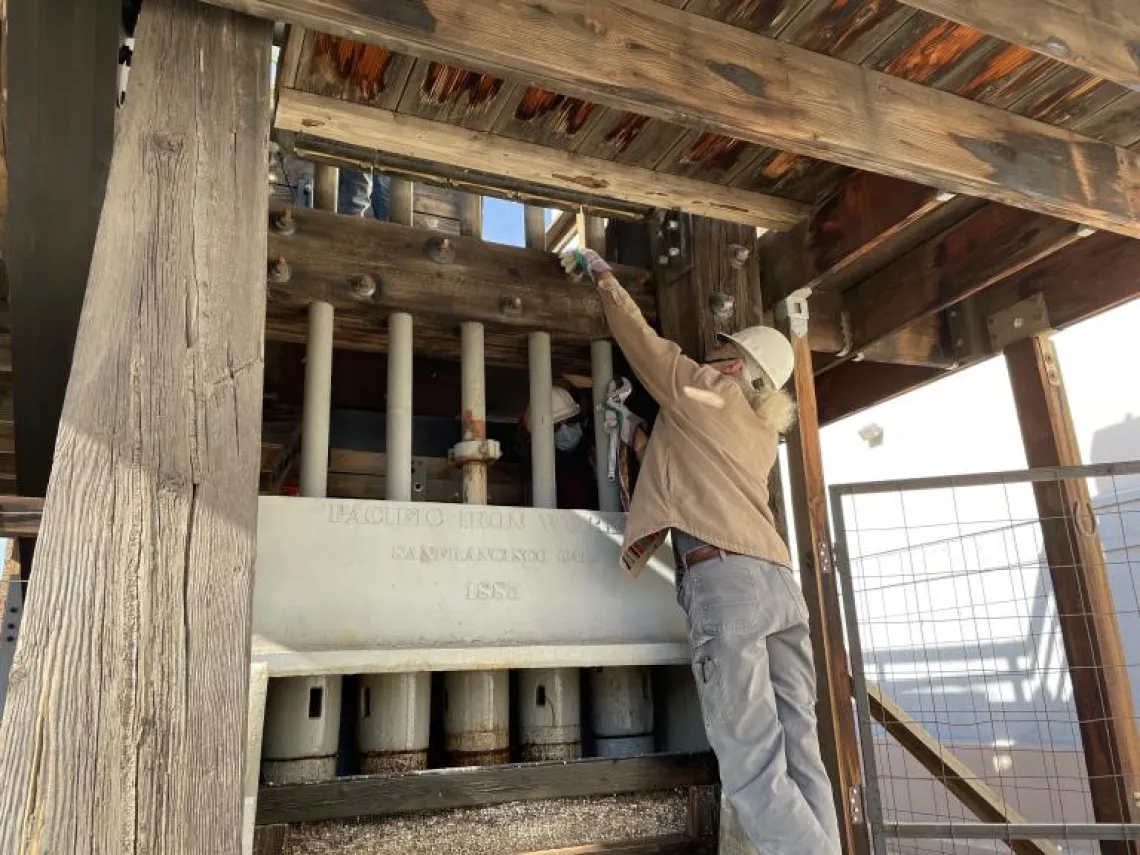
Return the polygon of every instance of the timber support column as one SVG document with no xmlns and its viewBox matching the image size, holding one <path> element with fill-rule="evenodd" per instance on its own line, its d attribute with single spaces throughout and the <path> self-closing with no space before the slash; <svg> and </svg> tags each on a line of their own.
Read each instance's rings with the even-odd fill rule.
<svg viewBox="0 0 1140 855">
<path fill-rule="evenodd" d="M 1034 489 L 1043 538 L 1073 690 L 1087 769 L 1094 816 L 1099 823 L 1131 823 L 1140 821 L 1137 800 L 1140 789 L 1140 744 L 1137 734 L 1135 713 L 1118 620 L 1099 535 L 1087 522 L 1093 511 L 1086 482 L 1080 478 L 1034 484 Z M 1032 468 L 1081 465 L 1080 453 L 1055 348 L 1048 334 L 1038 334 L 1007 346 L 1005 354 L 1028 464 Z M 1103 841 L 1100 851 L 1117 855 L 1140 853 L 1140 842 Z"/>
<path fill-rule="evenodd" d="M 267 206 L 266 180 L 271 24 L 191 0 L 147 0 L 138 25 L 129 93 L 116 138 L 36 554 L 36 573 L 17 650 L 0 738 L 0 852 L 163 852 L 172 855 L 240 850 L 261 419 Z"/>
<path fill-rule="evenodd" d="M 808 336 L 807 300 L 792 297 L 776 306 L 781 329 L 790 340 L 795 354 L 794 391 L 797 407 L 797 424 L 786 437 L 793 522 L 799 551 L 800 582 L 809 611 L 809 621 L 817 683 L 817 715 L 821 753 L 831 779 L 843 852 L 847 855 L 860 855 L 869 851 L 870 842 L 863 815 L 861 766 L 852 699 L 852 687 L 843 634 L 838 583 L 833 563 L 811 351 Z"/>
</svg>

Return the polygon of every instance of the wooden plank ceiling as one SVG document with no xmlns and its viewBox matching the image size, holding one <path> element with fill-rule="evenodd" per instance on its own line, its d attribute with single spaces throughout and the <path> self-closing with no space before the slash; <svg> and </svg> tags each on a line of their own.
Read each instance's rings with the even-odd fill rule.
<svg viewBox="0 0 1140 855">
<path fill-rule="evenodd" d="M 852 170 L 835 164 L 606 107 L 533 86 L 394 53 L 382 47 L 309 31 L 295 31 L 283 64 L 284 86 L 336 98 L 658 172 L 814 204 Z M 661 0 L 667 4 L 803 48 L 825 54 L 1122 147 L 1140 149 L 1140 93 L 1033 51 L 892 0 Z"/>
</svg>

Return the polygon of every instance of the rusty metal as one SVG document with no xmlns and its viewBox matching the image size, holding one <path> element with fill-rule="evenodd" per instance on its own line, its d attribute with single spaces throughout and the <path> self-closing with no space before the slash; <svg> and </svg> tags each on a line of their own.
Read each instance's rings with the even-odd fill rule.
<svg viewBox="0 0 1140 855">
<path fill-rule="evenodd" d="M 710 293 L 709 300 L 709 309 L 714 318 L 719 321 L 724 322 L 730 319 L 733 315 L 735 311 L 735 296 L 718 291 Z"/>
<path fill-rule="evenodd" d="M 288 283 L 291 279 L 291 269 L 284 256 L 279 256 L 276 260 L 269 262 L 267 268 L 267 278 L 270 283 L 277 284 L 283 284 Z"/>
<path fill-rule="evenodd" d="M 282 211 L 274 215 L 271 220 L 271 228 L 275 234 L 282 236 L 291 236 L 297 233 L 297 222 L 293 215 L 292 207 L 288 206 Z"/>
<path fill-rule="evenodd" d="M 361 753 L 360 758 L 360 770 L 362 774 L 375 775 L 391 775 L 423 770 L 428 767 L 428 757 L 426 751 L 413 751 L 409 752 L 389 752 Z"/>
<path fill-rule="evenodd" d="M 427 253 L 430 258 L 437 263 L 444 264 L 452 264 L 455 260 L 455 252 L 451 240 L 445 237 L 432 237 L 427 241 L 426 248 Z"/>
<path fill-rule="evenodd" d="M 377 293 L 377 281 L 370 275 L 364 274 L 354 278 L 351 283 L 352 290 L 355 295 L 362 299 L 370 299 Z"/>
</svg>

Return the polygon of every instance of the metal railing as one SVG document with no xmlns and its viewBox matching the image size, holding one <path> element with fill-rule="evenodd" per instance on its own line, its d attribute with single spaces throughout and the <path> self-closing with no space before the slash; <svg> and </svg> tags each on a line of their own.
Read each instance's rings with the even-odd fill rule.
<svg viewBox="0 0 1140 855">
<path fill-rule="evenodd" d="M 1136 692 L 1140 685 L 1140 462 L 833 486 L 831 498 L 865 780 L 865 806 L 877 853 L 947 852 L 1097 852 L 1100 840 L 1140 840 Z"/>
</svg>

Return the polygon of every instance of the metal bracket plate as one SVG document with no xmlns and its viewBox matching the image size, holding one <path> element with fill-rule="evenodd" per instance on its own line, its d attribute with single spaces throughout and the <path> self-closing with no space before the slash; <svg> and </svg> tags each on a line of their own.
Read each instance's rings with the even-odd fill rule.
<svg viewBox="0 0 1140 855">
<path fill-rule="evenodd" d="M 1042 294 L 1038 293 L 1007 308 L 994 313 L 986 320 L 991 345 L 994 351 L 999 351 L 1016 342 L 1051 329 L 1046 302 Z"/>
<path fill-rule="evenodd" d="M 807 289 L 801 289 L 794 292 L 776 306 L 775 315 L 778 321 L 787 321 L 792 335 L 803 337 L 807 335 L 810 312 L 808 306 L 808 299 L 811 292 Z"/>
</svg>

